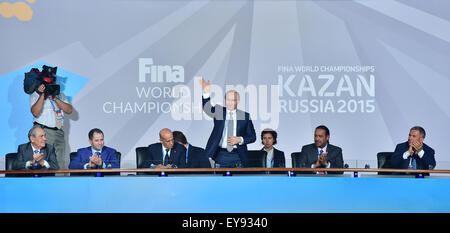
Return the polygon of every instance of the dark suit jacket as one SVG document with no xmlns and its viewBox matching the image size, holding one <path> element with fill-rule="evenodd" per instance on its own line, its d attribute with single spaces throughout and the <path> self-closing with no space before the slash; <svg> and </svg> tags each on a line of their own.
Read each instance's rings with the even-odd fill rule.
<svg viewBox="0 0 450 233">
<path fill-rule="evenodd" d="M 15 161 L 13 166 L 14 170 L 26 170 L 25 166 L 26 162 L 31 160 L 33 159 L 33 155 L 34 153 L 31 144 L 31 142 L 19 145 L 18 149 L 18 153 Z M 50 166 L 49 170 L 58 170 L 59 168 L 57 161 L 54 147 L 48 144 L 45 147 L 41 148 L 40 152 L 44 154 L 44 160 L 47 161 Z M 36 169 L 47 169 L 46 167 L 38 165 Z"/>
<path fill-rule="evenodd" d="M 424 143 L 423 146 L 424 154 L 422 158 L 420 159 L 417 154 L 413 155 L 416 160 L 417 169 L 421 170 L 426 169 L 432 169 L 436 166 L 435 155 L 434 157 L 435 152 L 433 149 Z M 407 151 L 409 149 L 409 145 L 407 141 L 406 142 L 398 144 L 396 147 L 394 152 L 392 156 L 391 162 L 392 168 L 405 169 L 407 169 L 410 161 L 410 159 L 403 159 L 403 153 Z"/>
<path fill-rule="evenodd" d="M 69 165 L 69 169 L 84 169 L 84 165 L 89 162 L 89 157 L 92 156 L 92 148 L 90 145 L 89 147 L 83 148 L 77 150 L 77 154 L 70 163 Z M 102 148 L 101 157 L 103 162 L 106 166 L 107 167 L 111 166 L 111 168 L 120 168 L 120 164 L 118 159 L 116 156 L 116 151 L 115 149 L 105 146 Z M 99 167 L 97 168 L 101 168 L 103 167 Z"/>
<path fill-rule="evenodd" d="M 170 153 L 169 164 L 175 165 L 179 168 L 186 168 L 186 151 L 185 147 L 177 143 L 174 143 L 174 145 Z M 157 165 L 162 163 L 163 160 L 162 143 L 155 143 L 150 145 L 149 144 L 150 160 L 148 161 L 144 161 L 144 167 L 146 168 L 150 168 L 151 164 Z"/>
<path fill-rule="evenodd" d="M 274 168 L 285 168 L 285 156 L 283 151 L 278 150 L 274 147 L 273 146 L 274 152 L 273 151 L 274 163 Z M 263 147 L 261 150 L 261 151 L 265 152 L 264 161 L 265 167 L 267 167 L 266 160 L 267 162 L 267 154 Z"/>
<path fill-rule="evenodd" d="M 309 144 L 302 147 L 301 156 L 299 160 L 300 167 L 305 168 L 311 168 L 312 165 L 317 161 L 318 157 L 318 151 L 317 146 L 313 143 Z M 327 158 L 330 163 L 331 163 L 330 168 L 343 168 L 343 160 L 342 149 L 339 147 L 335 146 L 331 144 L 328 144 L 326 153 L 327 151 L 328 153 Z M 327 172 L 330 174 L 343 174 L 343 172 Z"/>
<path fill-rule="evenodd" d="M 189 145 L 187 153 L 188 153 L 188 157 L 187 168 L 211 168 L 211 165 L 208 158 L 205 153 L 205 150 L 202 148 Z"/>
<path fill-rule="evenodd" d="M 206 99 L 202 98 L 203 105 L 203 109 L 207 115 L 213 118 L 214 122 L 214 127 L 212 132 L 208 140 L 205 150 L 206 155 L 215 159 L 217 150 L 219 147 L 220 140 L 222 139 L 223 131 L 225 126 L 226 118 L 226 108 L 222 106 L 211 106 L 210 98 Z M 236 113 L 237 121 L 236 132 L 236 136 L 243 137 L 244 141 L 242 145 L 236 145 L 238 154 L 242 163 L 243 167 L 248 167 L 248 152 L 247 145 L 256 141 L 256 134 L 249 113 L 237 109 Z"/>
</svg>

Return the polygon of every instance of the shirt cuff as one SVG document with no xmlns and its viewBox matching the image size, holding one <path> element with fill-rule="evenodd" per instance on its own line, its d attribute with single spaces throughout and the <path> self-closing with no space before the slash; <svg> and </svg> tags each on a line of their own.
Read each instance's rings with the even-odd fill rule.
<svg viewBox="0 0 450 233">
<path fill-rule="evenodd" d="M 27 169 L 30 169 L 32 166 L 30 162 L 31 161 L 27 161 L 25 165 L 26 170 Z"/>
<path fill-rule="evenodd" d="M 423 157 L 425 152 L 424 152 L 423 148 L 421 151 L 417 153 L 420 159 L 421 158 Z"/>
<path fill-rule="evenodd" d="M 48 162 L 44 160 L 44 165 L 42 165 L 48 169 L 50 168 L 50 166 Z"/>
<path fill-rule="evenodd" d="M 244 143 L 244 138 L 243 137 L 239 137 L 241 138 L 241 143 L 240 141 L 239 145 L 243 145 Z"/>
<path fill-rule="evenodd" d="M 210 97 L 210 92 L 203 92 L 202 98 L 203 97 L 205 99 L 211 98 Z"/>
<path fill-rule="evenodd" d="M 87 163 L 83 166 L 85 170 L 86 169 L 89 169 L 90 167 L 89 168 L 89 163 Z"/>
<path fill-rule="evenodd" d="M 410 157 L 410 153 L 407 151 L 403 153 L 403 159 L 406 159 L 404 160 L 408 159 L 409 155 Z"/>
</svg>

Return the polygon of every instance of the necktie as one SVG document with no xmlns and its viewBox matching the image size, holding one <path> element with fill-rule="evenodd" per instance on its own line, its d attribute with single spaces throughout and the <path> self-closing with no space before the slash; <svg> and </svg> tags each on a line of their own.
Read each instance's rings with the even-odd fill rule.
<svg viewBox="0 0 450 233">
<path fill-rule="evenodd" d="M 230 111 L 229 116 L 227 120 L 227 139 L 231 136 L 233 136 L 233 129 L 234 127 L 233 120 L 232 111 L 231 113 Z M 233 146 L 231 146 L 227 144 L 227 151 L 230 152 L 233 150 Z"/>
<path fill-rule="evenodd" d="M 100 154 L 101 154 L 100 151 L 96 151 L 95 153 L 97 157 L 98 159 Z M 97 172 L 96 176 L 97 174 L 97 177 L 101 177 L 101 173 Z M 96 165 L 95 168 L 98 169 L 101 167 L 98 165 Z"/>
<path fill-rule="evenodd" d="M 34 154 L 38 154 L 39 152 L 39 150 L 34 150 Z M 38 165 L 38 164 L 36 161 L 34 164 L 34 167 L 37 167 Z"/>
<path fill-rule="evenodd" d="M 323 150 L 322 149 L 319 151 L 318 158 L 323 154 Z M 319 175 L 323 175 L 326 173 L 324 172 L 318 172 Z"/>
<path fill-rule="evenodd" d="M 410 164 L 409 168 L 413 169 L 417 169 L 416 159 L 415 161 L 414 157 L 414 153 L 410 158 Z"/>
<path fill-rule="evenodd" d="M 165 153 L 163 165 L 166 166 L 168 165 L 169 159 L 169 150 L 171 149 L 166 149 L 166 153 Z"/>
<path fill-rule="evenodd" d="M 189 143 L 186 150 L 186 165 L 188 163 L 189 149 Z"/>
</svg>

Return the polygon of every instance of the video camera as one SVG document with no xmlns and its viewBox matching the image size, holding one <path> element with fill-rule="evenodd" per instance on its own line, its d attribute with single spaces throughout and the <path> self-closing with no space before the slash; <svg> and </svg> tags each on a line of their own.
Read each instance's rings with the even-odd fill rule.
<svg viewBox="0 0 450 233">
<path fill-rule="evenodd" d="M 40 79 L 42 79 L 40 84 L 44 84 L 45 88 L 44 93 L 46 99 L 49 95 L 54 97 L 60 94 L 60 85 L 56 84 L 56 77 L 57 67 L 51 67 L 44 65 L 42 70 Z"/>
<path fill-rule="evenodd" d="M 56 77 L 57 67 L 50 67 L 43 64 L 42 72 L 36 68 L 32 68 L 30 72 L 25 73 L 24 86 L 24 92 L 31 95 L 34 91 L 38 91 L 39 86 L 44 83 L 45 88 L 44 93 L 45 99 L 49 96 L 56 96 L 60 94 L 60 85 L 56 84 Z"/>
</svg>

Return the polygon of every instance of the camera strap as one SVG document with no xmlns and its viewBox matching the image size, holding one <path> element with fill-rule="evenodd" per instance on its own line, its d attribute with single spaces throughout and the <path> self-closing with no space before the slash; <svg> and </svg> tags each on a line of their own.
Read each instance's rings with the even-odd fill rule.
<svg viewBox="0 0 450 233">
<path fill-rule="evenodd" d="M 63 114 L 62 116 L 62 111 L 60 109 L 56 109 L 55 105 L 54 105 L 52 100 L 50 98 L 50 102 L 54 111 L 55 114 L 56 126 L 59 130 L 60 129 L 62 128 L 62 122 L 64 118 Z"/>
</svg>

